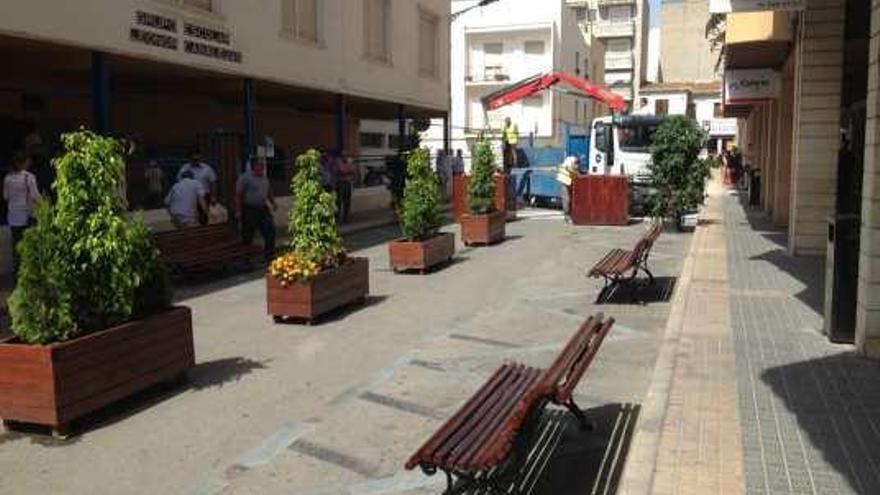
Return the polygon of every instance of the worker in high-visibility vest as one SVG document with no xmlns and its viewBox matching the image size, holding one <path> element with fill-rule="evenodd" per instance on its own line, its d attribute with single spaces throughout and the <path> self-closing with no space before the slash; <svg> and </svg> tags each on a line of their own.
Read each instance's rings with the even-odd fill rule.
<svg viewBox="0 0 880 495">
<path fill-rule="evenodd" d="M 510 117 L 505 117 L 505 124 L 502 133 L 504 171 L 508 172 L 517 165 L 517 147 L 519 135 L 518 126 L 511 121 Z"/>
</svg>

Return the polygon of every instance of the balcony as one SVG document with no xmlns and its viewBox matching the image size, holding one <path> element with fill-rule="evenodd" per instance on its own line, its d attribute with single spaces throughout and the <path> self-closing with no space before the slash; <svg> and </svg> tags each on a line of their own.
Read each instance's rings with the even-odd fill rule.
<svg viewBox="0 0 880 495">
<path fill-rule="evenodd" d="M 637 2 L 634 0 L 598 0 L 598 6 L 604 6 L 625 5 L 631 5 Z"/>
<path fill-rule="evenodd" d="M 725 45 L 725 67 L 729 69 L 770 68 L 776 68 L 783 64 L 787 58 L 793 37 L 792 26 L 789 12 L 777 11 L 766 11 L 762 12 L 736 13 L 728 13 Z"/>
<path fill-rule="evenodd" d="M 627 21 L 625 22 L 600 22 L 594 23 L 591 30 L 593 35 L 599 38 L 626 37 L 633 37 L 635 34 L 635 23 L 632 21 Z"/>
<path fill-rule="evenodd" d="M 632 69 L 634 65 L 632 52 L 619 53 L 611 52 L 606 52 L 605 59 L 605 70 L 617 70 Z"/>
<path fill-rule="evenodd" d="M 510 71 L 506 68 L 502 66 L 484 66 L 486 67 L 467 68 L 465 79 L 467 83 L 474 84 L 506 84 L 511 80 Z"/>
</svg>

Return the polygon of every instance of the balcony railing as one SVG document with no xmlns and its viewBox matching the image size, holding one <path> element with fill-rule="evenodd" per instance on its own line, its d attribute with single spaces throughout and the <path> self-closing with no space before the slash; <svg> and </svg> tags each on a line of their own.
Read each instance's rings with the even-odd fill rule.
<svg viewBox="0 0 880 495">
<path fill-rule="evenodd" d="M 592 27 L 592 32 L 595 36 L 600 38 L 615 37 L 630 37 L 635 35 L 635 24 L 633 21 L 619 22 L 606 22 L 595 22 Z"/>
<path fill-rule="evenodd" d="M 465 78 L 467 82 L 476 83 L 501 83 L 510 81 L 511 79 L 509 71 L 504 66 L 484 66 L 486 67 L 472 68 L 467 68 Z"/>
<path fill-rule="evenodd" d="M 633 56 L 631 52 L 617 54 L 606 52 L 605 61 L 605 70 L 622 69 L 629 69 L 633 68 Z"/>
<path fill-rule="evenodd" d="M 627 5 L 636 4 L 635 0 L 598 0 L 598 5 L 601 6 Z"/>
</svg>

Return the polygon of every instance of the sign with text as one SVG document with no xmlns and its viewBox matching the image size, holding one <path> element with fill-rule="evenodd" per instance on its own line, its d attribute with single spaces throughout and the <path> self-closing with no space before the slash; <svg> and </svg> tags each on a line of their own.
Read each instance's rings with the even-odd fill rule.
<svg viewBox="0 0 880 495">
<path fill-rule="evenodd" d="M 735 136 L 738 130 L 737 119 L 735 118 L 713 118 L 709 123 L 709 127 L 708 131 L 710 136 Z"/>
<path fill-rule="evenodd" d="M 761 11 L 804 11 L 806 4 L 806 0 L 709 0 L 709 5 L 710 13 L 760 12 Z"/>
<path fill-rule="evenodd" d="M 129 37 L 131 41 L 159 48 L 176 51 L 182 46 L 185 53 L 238 64 L 242 63 L 242 53 L 232 48 L 232 36 L 227 30 L 186 21 L 181 21 L 176 18 L 139 10 L 134 15 L 135 26 L 130 28 Z M 178 32 L 178 26 L 182 26 L 182 32 Z"/>
<path fill-rule="evenodd" d="M 724 77 L 725 86 L 724 99 L 726 104 L 732 104 L 771 100 L 779 97 L 780 89 L 780 77 L 777 71 L 770 69 L 746 69 L 742 70 L 727 70 Z"/>
</svg>

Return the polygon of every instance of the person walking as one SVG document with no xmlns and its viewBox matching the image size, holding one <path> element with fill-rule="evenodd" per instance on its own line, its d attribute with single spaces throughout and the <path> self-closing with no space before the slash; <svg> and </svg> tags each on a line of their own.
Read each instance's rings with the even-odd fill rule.
<svg viewBox="0 0 880 495">
<path fill-rule="evenodd" d="M 206 193 L 201 183 L 195 179 L 191 171 L 185 171 L 178 182 L 173 186 L 165 199 L 165 203 L 174 226 L 178 229 L 198 226 L 200 213 L 209 211 L 205 197 Z"/>
<path fill-rule="evenodd" d="M 438 186 L 441 192 L 441 196 L 444 200 L 448 195 L 448 190 L 449 164 L 450 160 L 448 158 L 445 150 L 440 149 L 437 152 L 435 167 L 435 172 L 438 179 Z"/>
<path fill-rule="evenodd" d="M 350 158 L 346 158 L 338 154 L 334 162 L 334 170 L 336 193 L 337 216 L 340 223 L 347 223 L 350 211 L 353 187 L 353 183 L 357 175 L 357 171 L 356 167 Z"/>
<path fill-rule="evenodd" d="M 451 170 L 453 175 L 463 175 L 465 168 L 465 162 L 464 162 L 462 149 L 458 148 L 456 151 L 455 157 L 453 158 L 451 166 Z"/>
<path fill-rule="evenodd" d="M 242 174 L 239 178 L 236 185 L 236 212 L 242 226 L 242 239 L 245 244 L 252 244 L 255 233 L 258 229 L 264 241 L 264 258 L 267 263 L 271 261 L 275 250 L 275 237 L 274 212 L 277 208 L 265 170 L 265 162 L 261 159 L 252 159 L 250 170 Z"/>
<path fill-rule="evenodd" d="M 41 198 L 37 185 L 37 181 L 35 175 L 29 171 L 31 160 L 27 154 L 20 152 L 14 155 L 12 163 L 12 170 L 4 176 L 2 191 L 3 200 L 7 202 L 7 222 L 10 228 L 12 237 L 13 273 L 17 276 L 20 258 L 17 248 L 26 231 L 33 223 L 33 218 L 36 205 Z"/>
<path fill-rule="evenodd" d="M 510 117 L 505 117 L 505 124 L 502 132 L 503 158 L 504 172 L 508 173 L 512 168 L 516 167 L 517 159 L 517 148 L 519 136 L 518 126 L 511 121 Z"/>
<path fill-rule="evenodd" d="M 559 166 L 556 179 L 560 184 L 560 188 L 561 200 L 565 223 L 570 223 L 571 201 L 571 188 L 573 180 L 580 173 L 578 172 L 579 158 L 572 156 L 565 158 L 561 165 Z"/>
</svg>

